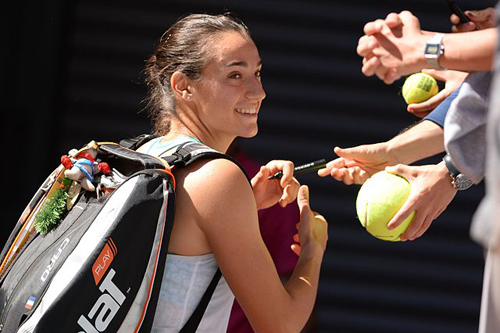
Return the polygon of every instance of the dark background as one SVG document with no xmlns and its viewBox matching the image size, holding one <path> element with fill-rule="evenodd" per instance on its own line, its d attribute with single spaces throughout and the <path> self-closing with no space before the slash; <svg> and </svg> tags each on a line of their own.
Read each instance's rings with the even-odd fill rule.
<svg viewBox="0 0 500 333">
<path fill-rule="evenodd" d="M 150 122 L 142 110 L 145 91 L 140 71 L 160 35 L 184 13 L 234 11 L 249 26 L 264 63 L 263 82 L 267 95 L 259 116 L 260 132 L 253 140 L 241 140 L 241 145 L 260 163 L 279 158 L 289 159 L 298 164 L 321 158 L 334 159 L 332 148 L 336 145 L 344 147 L 387 140 L 418 119 L 405 112 L 405 104 L 399 92 L 402 79 L 389 87 L 377 79 L 364 77 L 361 72 L 361 59 L 356 53 L 356 46 L 365 22 L 407 9 L 419 16 L 423 29 L 446 32 L 450 29 L 449 12 L 445 1 L 428 0 L 410 1 L 312 1 L 300 0 L 278 1 L 193 0 L 171 1 L 147 0 L 131 2 L 115 1 L 72 1 L 51 0 L 42 2 L 16 2 L 4 14 L 2 77 L 4 82 L 2 133 L 6 156 L 3 165 L 9 192 L 3 206 L 7 208 L 1 231 L 3 244 L 26 204 L 46 176 L 57 165 L 61 155 L 92 140 L 113 141 L 150 131 Z M 435 332 L 444 333 L 477 332 L 483 265 L 482 249 L 469 238 L 470 220 L 485 190 L 482 184 L 459 194 L 423 237 L 413 242 L 399 243 L 383 242 L 368 235 L 355 218 L 355 198 L 360 186 L 347 186 L 330 179 L 307 175 L 299 179 L 310 186 L 312 206 L 330 221 L 330 240 L 324 261 L 317 305 L 318 320 L 322 332 Z M 496 1 L 461 0 L 457 3 L 465 9 L 479 9 L 495 5 Z M 422 163 L 439 163 L 439 156 Z"/>
</svg>

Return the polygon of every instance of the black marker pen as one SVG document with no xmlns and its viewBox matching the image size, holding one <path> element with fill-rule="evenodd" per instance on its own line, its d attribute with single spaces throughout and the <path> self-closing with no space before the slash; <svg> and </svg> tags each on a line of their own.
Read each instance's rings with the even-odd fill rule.
<svg viewBox="0 0 500 333">
<path fill-rule="evenodd" d="M 316 161 L 305 164 L 294 168 L 294 172 L 293 176 L 295 176 L 311 172 L 325 167 L 327 163 L 325 159 L 321 159 Z M 268 179 L 279 179 L 283 176 L 283 172 L 279 171 L 273 175 L 269 176 Z"/>
</svg>

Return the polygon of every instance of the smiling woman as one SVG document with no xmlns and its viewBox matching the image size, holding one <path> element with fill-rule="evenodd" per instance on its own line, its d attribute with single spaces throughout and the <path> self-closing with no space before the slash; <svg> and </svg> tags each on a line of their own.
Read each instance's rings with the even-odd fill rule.
<svg viewBox="0 0 500 333">
<path fill-rule="evenodd" d="M 225 124 L 233 130 L 239 129 L 231 122 L 238 122 L 235 114 L 256 115 L 265 96 L 260 75 L 262 64 L 257 48 L 250 37 L 250 33 L 245 24 L 232 15 L 213 16 L 196 14 L 180 20 L 164 33 L 154 53 L 148 60 L 146 66 L 147 82 L 149 90 L 149 105 L 154 122 L 156 134 L 173 136 L 182 133 L 192 137 L 196 133 L 188 133 L 193 126 L 190 122 L 206 121 L 212 119 L 211 123 L 218 125 Z M 241 135 L 247 137 L 254 136 L 257 132 L 256 117 L 253 126 Z M 232 140 L 225 140 L 226 147 L 218 150 L 225 151 Z M 191 105 L 185 105 L 176 100 L 176 96 Z M 201 117 L 193 117 L 193 111 Z M 180 121 L 172 123 L 174 117 Z M 202 135 L 211 133 L 198 133 Z M 204 131 L 210 131 L 209 127 Z"/>
<path fill-rule="evenodd" d="M 176 178 L 176 215 L 169 245 L 169 252 L 153 327 L 153 332 L 179 332 L 191 316 L 218 267 L 224 276 L 220 280 L 196 332 L 226 332 L 229 317 L 235 295 L 255 332 L 299 332 L 308 320 L 315 302 L 321 263 L 327 240 L 327 224 L 324 218 L 310 209 L 308 189 L 293 178 L 293 164 L 288 161 L 271 161 L 249 182 L 243 171 L 232 160 L 216 159 L 196 163 L 173 172 Z M 231 14 L 220 15 L 192 14 L 181 19 L 165 32 L 146 65 L 149 105 L 154 123 L 154 133 L 160 137 L 140 147 L 140 151 L 157 156 L 166 156 L 182 143 L 200 142 L 211 148 L 225 153 L 236 137 L 252 137 L 256 135 L 258 114 L 265 95 L 261 80 L 262 60 L 246 26 Z M 257 211 L 279 203 L 283 207 L 297 199 L 302 216 L 295 239 L 300 241 L 291 248 L 300 257 L 291 278 L 283 285 L 260 234 Z M 283 178 L 271 180 L 267 177 L 279 171 L 283 172 Z"/>
</svg>

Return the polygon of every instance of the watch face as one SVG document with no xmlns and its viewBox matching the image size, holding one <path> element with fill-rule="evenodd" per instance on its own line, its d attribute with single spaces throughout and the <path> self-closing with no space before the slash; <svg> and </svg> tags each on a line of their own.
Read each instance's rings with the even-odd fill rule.
<svg viewBox="0 0 500 333">
<path fill-rule="evenodd" d="M 473 181 L 468 178 L 462 174 L 458 174 L 454 181 L 456 189 L 459 190 L 464 190 L 469 188 L 473 185 Z"/>
<path fill-rule="evenodd" d="M 437 55 L 439 52 L 439 45 L 437 44 L 427 44 L 425 50 L 425 54 L 430 54 Z"/>
</svg>

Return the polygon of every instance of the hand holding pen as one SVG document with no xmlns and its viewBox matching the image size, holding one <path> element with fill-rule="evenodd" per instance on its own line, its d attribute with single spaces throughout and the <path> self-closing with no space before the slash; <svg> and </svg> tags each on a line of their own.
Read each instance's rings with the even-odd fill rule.
<svg viewBox="0 0 500 333">
<path fill-rule="evenodd" d="M 326 161 L 325 159 L 321 159 L 316 161 L 315 161 L 302 165 L 296 167 L 295 166 L 293 175 L 294 177 L 303 174 L 312 172 L 326 167 Z M 283 176 L 283 172 L 282 171 L 278 171 L 278 172 L 268 177 L 268 179 L 279 179 Z"/>
<path fill-rule="evenodd" d="M 299 182 L 295 178 L 295 176 L 311 172 L 325 167 L 327 161 L 323 159 L 295 167 L 291 161 L 274 160 L 261 167 L 259 171 L 251 180 L 252 187 L 258 209 L 262 209 L 267 208 L 277 203 L 284 207 L 295 200 L 300 186 Z M 277 181 L 268 181 L 270 180 L 279 180 Z"/>
</svg>

